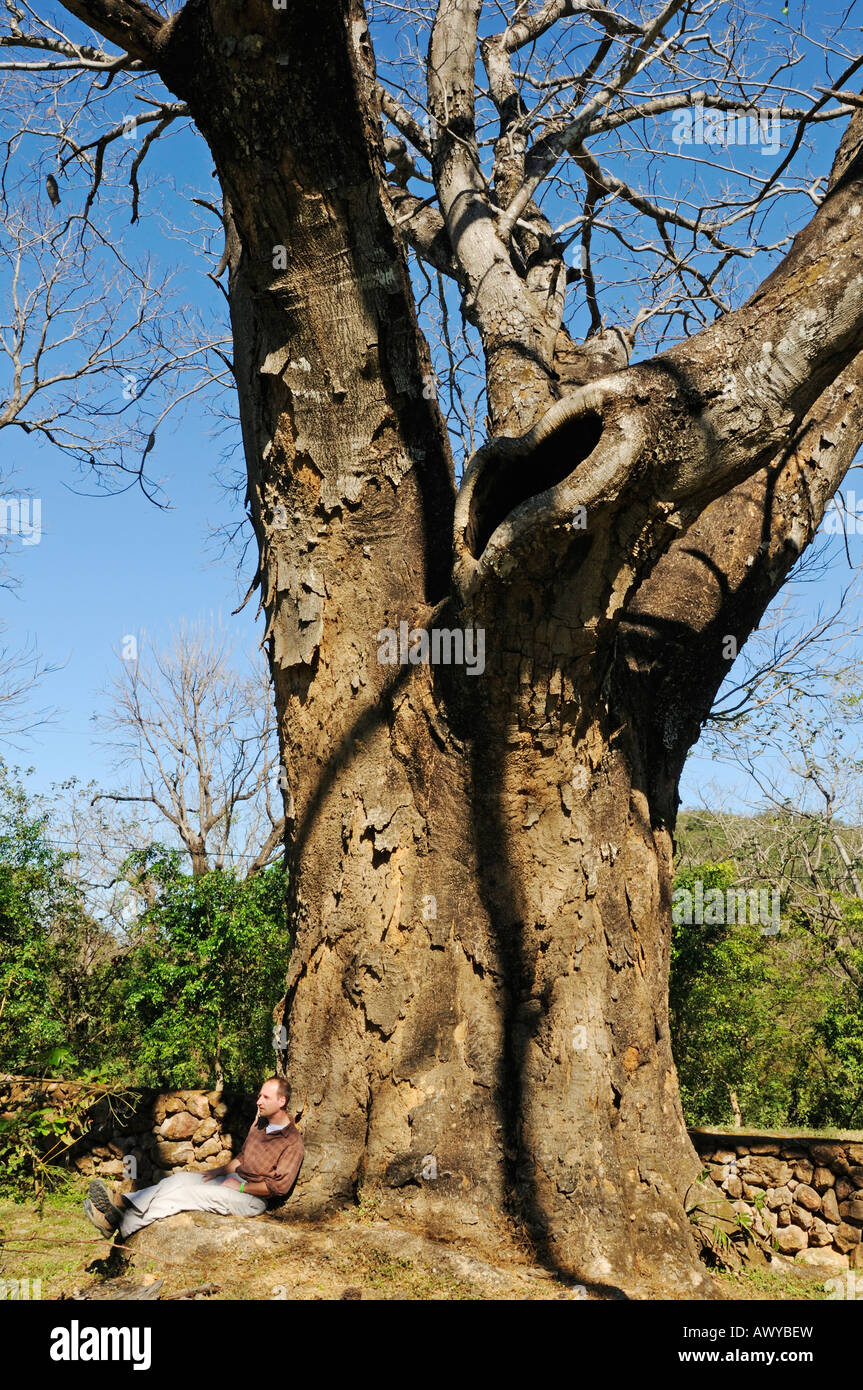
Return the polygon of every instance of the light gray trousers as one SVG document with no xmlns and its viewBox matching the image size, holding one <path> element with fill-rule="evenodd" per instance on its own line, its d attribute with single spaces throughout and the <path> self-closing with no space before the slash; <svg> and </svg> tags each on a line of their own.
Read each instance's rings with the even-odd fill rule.
<svg viewBox="0 0 863 1390">
<path fill-rule="evenodd" d="M 224 1187 L 225 1178 L 215 1178 L 205 1182 L 202 1174 L 193 1172 L 179 1172 L 152 1186 L 133 1193 L 124 1194 L 124 1216 L 118 1229 L 124 1239 L 156 1220 L 187 1210 L 211 1211 L 219 1214 L 249 1217 L 258 1215 L 267 1208 L 265 1199 L 242 1192 L 236 1188 Z"/>
</svg>

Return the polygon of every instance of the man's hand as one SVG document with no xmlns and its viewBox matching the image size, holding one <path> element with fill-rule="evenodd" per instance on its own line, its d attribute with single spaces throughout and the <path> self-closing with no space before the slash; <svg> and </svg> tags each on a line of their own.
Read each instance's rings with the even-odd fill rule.
<svg viewBox="0 0 863 1390">
<path fill-rule="evenodd" d="M 227 1177 L 223 1185 L 224 1187 L 241 1188 L 241 1180 L 232 1175 Z"/>
<path fill-rule="evenodd" d="M 236 1171 L 240 1165 L 240 1158 L 237 1156 L 224 1165 L 210 1170 L 202 1175 L 205 1182 L 217 1178 L 223 1177 Z"/>
</svg>

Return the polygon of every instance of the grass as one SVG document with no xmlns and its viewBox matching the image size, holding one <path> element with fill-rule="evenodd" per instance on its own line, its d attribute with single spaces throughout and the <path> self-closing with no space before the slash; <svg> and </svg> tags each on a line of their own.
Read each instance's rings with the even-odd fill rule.
<svg viewBox="0 0 863 1390">
<path fill-rule="evenodd" d="M 730 1286 L 730 1298 L 775 1301 L 821 1301 L 829 1296 L 824 1281 L 824 1276 L 810 1272 L 782 1272 L 766 1268 L 753 1268 L 740 1271 L 713 1271 L 714 1277 Z"/>
<path fill-rule="evenodd" d="M 366 1249 L 341 1264 L 346 1274 L 356 1286 L 384 1292 L 387 1297 L 404 1298 L 419 1301 L 454 1301 L 485 1299 L 489 1296 L 474 1285 L 428 1265 L 389 1255 L 377 1249 Z"/>
<path fill-rule="evenodd" d="M 0 1280 L 41 1280 L 41 1298 L 54 1301 L 103 1278 L 125 1274 L 143 1283 L 157 1276 L 165 1279 L 164 1295 L 205 1284 L 217 1284 L 219 1300 L 259 1301 L 341 1299 L 347 1290 L 359 1290 L 367 1300 L 452 1301 L 500 1299 L 501 1288 L 454 1274 L 434 1263 L 434 1254 L 423 1260 L 399 1257 L 351 1236 L 351 1225 L 366 1229 L 376 1218 L 376 1203 L 372 1195 L 361 1199 L 350 1219 L 345 1215 L 326 1228 L 299 1228 L 289 1247 L 258 1241 L 259 1229 L 255 1229 L 253 1256 L 237 1260 L 235 1250 L 220 1258 L 172 1264 L 138 1255 L 126 1265 L 122 1251 L 111 1253 L 81 1211 L 87 1180 L 74 1178 L 60 1191 L 45 1194 L 41 1205 L 0 1198 Z M 829 1297 L 824 1275 L 812 1270 L 780 1272 L 761 1268 L 737 1272 L 713 1273 L 733 1300 L 820 1301 Z M 538 1282 L 528 1296 L 541 1300 L 572 1296 L 557 1280 Z M 523 1297 L 525 1292 L 517 1290 L 505 1296 Z"/>
<path fill-rule="evenodd" d="M 64 1292 L 69 1292 L 75 1284 L 86 1285 L 95 1277 L 87 1272 L 87 1265 L 103 1260 L 107 1250 L 106 1242 L 100 1239 L 82 1211 L 83 1192 L 73 1185 L 44 1195 L 40 1211 L 35 1203 L 20 1203 L 0 1198 L 0 1279 L 41 1279 L 42 1299 L 56 1299 Z"/>
</svg>

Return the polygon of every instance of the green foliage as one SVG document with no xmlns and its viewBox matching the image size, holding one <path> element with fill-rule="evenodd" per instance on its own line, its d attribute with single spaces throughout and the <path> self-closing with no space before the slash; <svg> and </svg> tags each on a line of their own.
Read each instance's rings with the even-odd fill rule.
<svg viewBox="0 0 863 1390">
<path fill-rule="evenodd" d="M 36 1198 L 40 1206 L 47 1191 L 62 1192 L 68 1186 L 69 1174 L 57 1164 L 87 1129 L 87 1112 L 100 1092 L 91 1086 L 81 1092 L 77 1098 L 64 1098 L 62 1111 L 36 1096 L 0 1117 L 0 1196 L 20 1200 Z"/>
<path fill-rule="evenodd" d="M 855 1127 L 863 1110 L 863 963 L 863 907 L 857 899 L 839 899 L 842 923 L 825 928 L 814 903 L 810 911 L 799 905 L 782 919 L 779 935 L 764 935 L 757 923 L 678 923 L 673 927 L 669 997 L 671 1031 L 684 1111 L 689 1125 L 733 1124 L 731 1092 L 735 1092 L 745 1123 L 766 1127 Z M 732 862 L 711 860 L 690 865 L 675 878 L 675 887 L 693 890 L 696 879 L 723 892 L 736 886 Z"/>
<path fill-rule="evenodd" d="M 289 939 L 286 918 L 286 876 L 279 865 L 243 881 L 230 872 L 215 870 L 195 878 L 181 872 L 179 853 L 155 846 L 128 859 L 126 867 L 130 880 L 152 904 L 138 923 L 138 937 L 117 975 L 115 997 L 117 1037 L 138 1085 L 209 1086 L 221 1081 L 251 1086 L 274 1065 L 271 1012 L 282 991 L 289 957 Z"/>
<path fill-rule="evenodd" d="M 120 870 L 147 909 L 125 935 L 89 913 L 79 884 L 65 870 L 70 857 L 50 845 L 50 813 L 39 807 L 0 761 L 0 1068 L 14 1073 L 79 1077 L 141 1085 L 206 1086 L 223 1083 L 253 1087 L 274 1065 L 271 1013 L 283 990 L 290 949 L 286 910 L 286 873 L 277 865 L 246 879 L 218 869 L 194 878 L 183 872 L 181 854 L 156 844 L 129 856 Z M 23 1171 L 32 1172 L 34 1157 L 43 1138 L 34 1115 L 21 1139 Z"/>
<path fill-rule="evenodd" d="M 70 857 L 50 846 L 50 814 L 35 807 L 7 767 L 0 761 L 0 1067 L 11 1072 L 41 1072 L 84 1068 L 96 1060 L 108 960 L 116 947 L 108 932 L 88 916 L 77 890 L 63 868 Z"/>
</svg>

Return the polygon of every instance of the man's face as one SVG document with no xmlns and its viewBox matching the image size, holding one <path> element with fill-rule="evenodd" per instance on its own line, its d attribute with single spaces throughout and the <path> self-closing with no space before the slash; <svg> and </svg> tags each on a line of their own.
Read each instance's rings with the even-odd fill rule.
<svg viewBox="0 0 863 1390">
<path fill-rule="evenodd" d="M 256 1104 L 260 1116 L 268 1119 L 284 1108 L 284 1101 L 275 1083 L 267 1082 L 262 1085 Z"/>
</svg>

